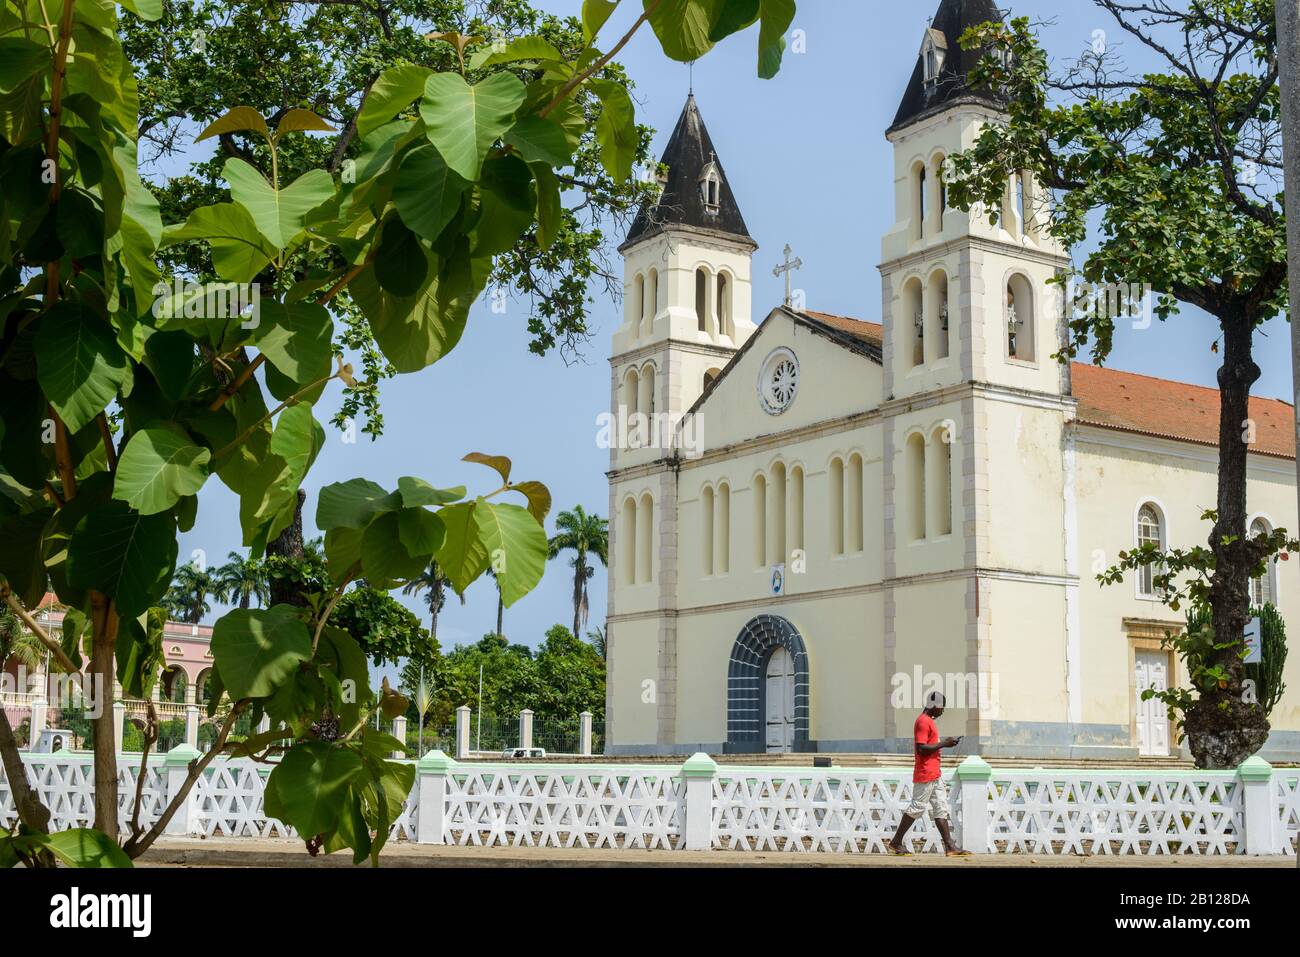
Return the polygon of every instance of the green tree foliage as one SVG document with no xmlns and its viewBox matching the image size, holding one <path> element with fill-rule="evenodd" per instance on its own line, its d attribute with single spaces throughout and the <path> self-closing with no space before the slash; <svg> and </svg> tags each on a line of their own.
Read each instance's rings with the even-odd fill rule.
<svg viewBox="0 0 1300 957">
<path fill-rule="evenodd" d="M 1250 574 L 1272 554 L 1247 534 L 1247 461 L 1254 435 L 1249 408 L 1250 389 L 1262 373 L 1253 358 L 1254 331 L 1287 309 L 1286 229 L 1280 171 L 1281 134 L 1273 0 L 1219 0 L 1131 5 L 1113 0 L 1095 0 L 1124 36 L 1159 65 L 1140 75 L 1130 75 L 1117 48 L 1102 41 L 1062 71 L 1055 69 L 1028 19 L 974 27 L 962 41 L 967 48 L 987 50 L 972 80 L 999 94 L 1006 103 L 1006 121 L 987 125 L 972 148 L 956 156 L 945 175 L 950 202 L 963 209 L 980 208 L 997 221 L 1012 173 L 1031 170 L 1052 195 L 1050 208 L 1041 210 L 1054 237 L 1073 247 L 1092 237 L 1097 245 L 1070 279 L 1112 288 L 1148 283 L 1160 294 L 1154 315 L 1163 322 L 1176 316 L 1181 304 L 1199 307 L 1219 320 L 1222 336 L 1212 347 L 1222 352 L 1218 499 L 1204 562 L 1209 588 L 1204 596 L 1223 635 L 1242 635 L 1247 619 Z M 1208 662 L 1227 677 L 1200 695 L 1185 718 L 1190 747 L 1202 767 L 1234 766 L 1262 746 L 1270 730 L 1264 713 L 1243 695 L 1244 670 L 1229 641 L 1217 642 Z M 1122 314 L 1093 307 L 1086 301 L 1066 304 L 1072 338 L 1059 357 L 1064 362 L 1089 347 L 1095 363 L 1108 359 Z"/>
<path fill-rule="evenodd" d="M 574 572 L 573 598 L 574 612 L 572 635 L 579 635 L 586 624 L 589 612 L 588 583 L 596 571 L 589 561 L 589 556 L 594 556 L 604 565 L 608 566 L 608 521 L 595 514 L 588 515 L 580 505 L 571 510 L 562 512 L 556 518 L 556 534 L 549 540 L 549 557 L 553 559 L 568 551 L 574 552 L 571 562 Z"/>
<path fill-rule="evenodd" d="M 159 603 L 173 620 L 190 624 L 200 624 L 212 609 L 208 597 L 220 597 L 218 578 L 211 572 L 201 568 L 195 563 L 191 562 L 176 568 L 170 585 Z"/>
<path fill-rule="evenodd" d="M 266 575 L 262 562 L 233 551 L 228 554 L 227 562 L 215 569 L 214 593 L 220 601 L 234 604 L 243 609 L 249 608 L 253 603 L 262 604 L 269 594 Z"/>
<path fill-rule="evenodd" d="M 200 5 L 196 28 L 212 16 L 247 40 L 193 69 L 170 71 L 184 52 L 149 43 L 193 43 L 183 3 L 96 0 L 10 0 L 0 7 L 0 549 L 0 602 L 31 608 L 52 588 L 74 622 L 71 651 L 89 650 L 92 678 L 146 699 L 163 666 L 161 603 L 176 572 L 179 535 L 194 527 L 204 486 L 217 480 L 237 496 L 243 544 L 253 561 L 296 520 L 300 493 L 325 439 L 314 409 L 327 390 L 363 396 L 353 369 L 336 351 L 337 329 L 365 323 L 377 357 L 398 373 L 413 374 L 447 358 L 503 259 L 524 257 L 546 271 L 545 255 L 561 249 L 557 275 L 575 260 L 562 252 L 591 174 L 630 205 L 638 195 L 628 181 L 646 138 L 600 31 L 617 3 L 587 1 L 580 26 L 554 34 L 546 24 L 502 45 L 472 22 L 425 37 L 413 28 L 389 38 L 382 21 L 411 19 L 396 3 Z M 354 862 L 377 860 L 415 771 L 386 757 L 401 746 L 369 719 L 404 713 L 410 702 L 387 688 L 370 688 L 366 650 L 332 615 L 355 581 L 391 592 L 438 563 L 459 594 L 491 568 L 507 607 L 536 587 L 549 551 L 543 524 L 551 497 L 538 481 L 514 482 L 508 457 L 473 453 L 485 477 L 472 491 L 403 476 L 392 489 L 358 477 L 320 490 L 314 521 L 324 534 L 323 589 L 304 604 L 234 609 L 213 625 L 210 715 L 221 727 L 167 808 L 148 826 L 135 824 L 118 850 L 119 773 L 110 708 L 93 718 L 94 829 L 83 840 L 45 835 L 26 795 L 19 800 L 29 834 L 0 837 L 0 861 L 118 864 L 146 852 L 218 753 L 277 760 L 265 786 L 266 811 L 297 829 L 311 852 L 351 849 Z M 793 9 L 791 0 L 645 0 L 632 32 L 648 23 L 672 58 L 692 61 L 730 33 L 758 23 L 761 74 L 774 73 Z M 159 197 L 140 179 L 139 138 L 159 135 L 171 118 L 182 122 L 170 136 L 220 144 L 215 160 Z M 378 36 L 327 55 L 341 16 L 373 15 Z M 231 742 L 236 721 L 257 725 L 265 714 L 275 730 Z M 340 96 L 332 70 L 359 71 Z M 57 640 L 40 632 L 45 647 L 69 656 Z M 16 745 L 0 741 L 6 763 L 16 757 Z"/>
</svg>

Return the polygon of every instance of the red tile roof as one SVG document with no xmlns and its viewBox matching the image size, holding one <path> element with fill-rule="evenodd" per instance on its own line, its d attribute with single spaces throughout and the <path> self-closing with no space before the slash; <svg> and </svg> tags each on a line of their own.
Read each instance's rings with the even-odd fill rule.
<svg viewBox="0 0 1300 957">
<path fill-rule="evenodd" d="M 1217 447 L 1220 415 L 1219 390 L 1076 362 L 1072 367 L 1073 394 L 1079 399 L 1078 420 L 1088 425 Z M 1257 454 L 1288 458 L 1296 457 L 1295 412 L 1293 405 L 1281 400 L 1251 397 L 1250 414 L 1256 426 L 1256 442 L 1251 450 Z M 809 310 L 806 314 L 832 327 L 879 347 L 883 342 L 883 327 L 878 324 Z"/>
<path fill-rule="evenodd" d="M 1220 414 L 1219 390 L 1079 363 L 1072 365 L 1073 393 L 1079 399 L 1078 418 L 1081 423 L 1107 428 L 1213 446 L 1218 446 Z M 1281 400 L 1251 397 L 1250 416 L 1256 427 L 1256 441 L 1251 452 L 1291 459 L 1296 455 L 1295 411 L 1293 406 Z"/>
</svg>

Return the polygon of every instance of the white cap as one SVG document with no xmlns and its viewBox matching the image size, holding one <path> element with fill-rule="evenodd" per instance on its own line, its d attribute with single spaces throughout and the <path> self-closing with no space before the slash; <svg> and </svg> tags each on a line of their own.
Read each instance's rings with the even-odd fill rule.
<svg viewBox="0 0 1300 957">
<path fill-rule="evenodd" d="M 946 704 L 946 699 L 942 692 L 936 690 L 928 693 L 925 700 L 925 705 L 926 709 L 937 708 L 943 708 Z"/>
</svg>

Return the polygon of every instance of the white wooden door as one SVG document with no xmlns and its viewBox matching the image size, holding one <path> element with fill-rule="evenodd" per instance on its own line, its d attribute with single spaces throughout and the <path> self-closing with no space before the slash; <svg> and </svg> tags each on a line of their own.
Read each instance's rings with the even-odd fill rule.
<svg viewBox="0 0 1300 957">
<path fill-rule="evenodd" d="M 1136 667 L 1135 682 L 1138 746 L 1140 754 L 1146 756 L 1167 756 L 1169 752 L 1169 725 L 1166 706 L 1157 699 L 1142 700 L 1143 692 L 1149 689 L 1164 691 L 1168 686 L 1168 655 L 1162 652 L 1150 651 L 1137 651 L 1136 656 Z"/>
<path fill-rule="evenodd" d="M 794 692 L 795 682 L 793 658 L 784 648 L 778 647 L 769 661 L 766 678 L 767 753 L 788 753 L 793 750 L 794 738 Z"/>
</svg>

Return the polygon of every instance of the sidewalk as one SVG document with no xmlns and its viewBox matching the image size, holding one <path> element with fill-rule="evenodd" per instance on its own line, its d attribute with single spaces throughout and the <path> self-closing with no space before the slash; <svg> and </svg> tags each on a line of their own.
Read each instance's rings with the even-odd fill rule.
<svg viewBox="0 0 1300 957">
<path fill-rule="evenodd" d="M 1028 867 L 1102 869 L 1139 867 L 1152 870 L 1190 868 L 1209 870 L 1246 867 L 1296 870 L 1296 860 L 1290 857 L 1116 856 L 984 855 L 963 859 L 918 854 L 905 859 L 882 855 L 843 854 L 658 851 L 604 849 L 499 848 L 419 845 L 404 842 L 387 844 L 381 856 L 382 866 L 417 868 L 444 867 L 640 867 L 891 868 L 955 867 L 960 868 Z M 300 840 L 239 838 L 185 839 L 160 839 L 136 865 L 144 867 L 352 867 L 349 852 L 311 859 Z"/>
</svg>

